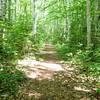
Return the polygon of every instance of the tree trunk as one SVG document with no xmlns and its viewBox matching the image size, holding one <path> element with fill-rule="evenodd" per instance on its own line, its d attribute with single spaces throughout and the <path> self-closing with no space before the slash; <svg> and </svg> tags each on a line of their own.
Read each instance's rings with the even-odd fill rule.
<svg viewBox="0 0 100 100">
<path fill-rule="evenodd" d="M 67 40 L 66 38 L 67 42 L 69 42 L 70 38 L 70 35 L 71 31 L 70 33 L 71 24 L 71 20 L 70 16 L 71 18 L 70 13 L 71 15 L 70 10 L 70 6 L 71 0 L 67 0 L 66 2 L 67 6 L 67 17 L 65 21 L 66 21 L 66 25 L 67 29 L 66 27 L 67 31 L 66 29 L 67 35 Z"/>
<path fill-rule="evenodd" d="M 16 8 L 17 4 L 17 0 L 14 0 L 14 4 L 13 15 L 13 21 L 16 21 L 16 12 L 17 8 L 16 10 L 17 6 Z"/>
<path fill-rule="evenodd" d="M 8 24 L 10 27 L 11 23 L 11 0 L 8 0 Z"/>
<path fill-rule="evenodd" d="M 0 0 L 0 58 L 2 61 L 3 48 L 3 39 L 4 29 L 3 25 L 5 20 L 6 8 L 6 0 Z"/>
<path fill-rule="evenodd" d="M 98 4 L 98 0 L 95 0 L 95 21 L 94 19 L 95 23 L 94 21 L 95 25 L 95 36 L 97 32 L 97 19 L 98 15 L 97 17 Z"/>
<path fill-rule="evenodd" d="M 90 9 L 90 0 L 88 0 L 86 1 L 87 7 L 87 48 L 90 48 L 91 46 L 91 22 Z"/>
<path fill-rule="evenodd" d="M 33 19 L 33 36 L 36 35 L 37 31 L 37 26 L 38 16 L 36 12 L 36 0 L 33 0 L 33 13 L 32 11 Z"/>
</svg>

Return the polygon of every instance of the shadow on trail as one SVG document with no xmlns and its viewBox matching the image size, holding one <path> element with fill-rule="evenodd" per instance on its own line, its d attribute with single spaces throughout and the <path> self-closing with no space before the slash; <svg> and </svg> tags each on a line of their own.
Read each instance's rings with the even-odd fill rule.
<svg viewBox="0 0 100 100">
<path fill-rule="evenodd" d="M 52 80 L 45 79 L 43 80 L 39 80 L 35 79 L 30 81 L 30 79 L 26 87 L 26 90 L 23 90 L 24 92 L 22 94 L 25 98 L 29 98 L 26 100 L 80 100 L 80 98 L 84 97 L 88 94 L 86 93 L 88 92 L 75 90 L 74 86 L 78 84 L 77 83 L 76 81 L 71 79 L 72 78 L 65 76 L 61 71 L 58 75 L 58 73 L 54 75 L 54 79 Z M 34 97 L 34 91 L 36 92 L 35 95 L 36 94 Z M 23 88 L 25 89 L 25 87 Z M 86 100 L 88 100 L 87 98 Z"/>
</svg>

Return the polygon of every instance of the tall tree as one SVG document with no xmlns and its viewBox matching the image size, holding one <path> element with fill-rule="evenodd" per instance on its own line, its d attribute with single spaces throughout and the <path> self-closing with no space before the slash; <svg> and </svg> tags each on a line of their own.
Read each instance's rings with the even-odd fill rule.
<svg viewBox="0 0 100 100">
<path fill-rule="evenodd" d="M 91 21 L 90 8 L 90 0 L 86 0 L 87 7 L 86 5 L 87 9 L 86 8 L 87 11 L 87 47 L 90 48 L 91 46 Z"/>
<path fill-rule="evenodd" d="M 11 2 L 12 4 L 11 0 L 8 0 L 7 4 L 8 2 L 8 24 L 10 27 L 11 21 Z"/>
<path fill-rule="evenodd" d="M 67 19 L 66 21 L 67 25 L 66 23 L 67 27 L 67 41 L 71 40 L 70 39 L 70 35 L 71 31 L 70 33 L 71 23 L 71 18 L 70 14 L 71 16 L 70 8 L 71 0 L 67 0 L 66 3 L 67 1 Z"/>
<path fill-rule="evenodd" d="M 4 26 L 5 17 L 6 11 L 6 0 L 0 0 L 0 51 L 1 55 L 0 53 L 0 59 L 2 59 L 3 47 L 3 39 L 4 29 L 3 25 Z"/>
<path fill-rule="evenodd" d="M 33 2 L 33 13 L 32 11 L 33 19 L 33 35 L 35 35 L 37 31 L 37 25 L 38 15 L 36 11 L 37 9 L 37 5 L 36 4 L 37 0 L 33 0 L 32 4 Z"/>
</svg>

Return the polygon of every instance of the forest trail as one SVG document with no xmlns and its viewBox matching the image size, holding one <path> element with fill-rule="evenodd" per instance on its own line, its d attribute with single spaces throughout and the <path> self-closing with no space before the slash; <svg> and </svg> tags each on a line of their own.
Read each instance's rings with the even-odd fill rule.
<svg viewBox="0 0 100 100">
<path fill-rule="evenodd" d="M 40 57 L 43 61 L 38 61 L 34 59 L 32 59 L 29 57 L 25 57 L 25 59 L 21 60 L 18 61 L 18 69 L 20 69 L 24 71 L 26 75 L 30 78 L 45 79 L 52 79 L 54 74 L 54 73 L 58 72 L 62 72 L 63 70 L 63 72 L 67 71 L 69 75 L 69 72 L 72 73 L 74 69 L 72 68 L 70 64 L 67 64 L 67 65 L 63 63 L 63 61 L 59 58 L 57 53 L 56 50 L 55 46 L 51 44 L 45 44 L 44 48 L 39 52 L 35 54 Z M 66 69 L 68 70 L 65 70 Z"/>
<path fill-rule="evenodd" d="M 87 94 L 91 93 L 91 89 L 86 86 L 84 86 L 88 83 L 88 79 L 81 77 L 80 76 L 77 72 L 74 67 L 71 63 L 66 63 L 61 60 L 58 56 L 55 46 L 54 46 L 50 44 L 46 44 L 44 48 L 39 52 L 36 54 L 42 58 L 42 61 L 38 61 L 29 57 L 24 58 L 26 59 L 20 60 L 18 62 L 17 68 L 25 72 L 26 76 L 34 81 L 29 85 L 33 87 L 30 89 L 30 90 L 34 92 L 31 94 L 34 96 L 35 95 L 36 97 L 43 98 L 38 100 L 48 100 L 48 99 L 49 98 L 45 96 L 51 93 L 51 95 L 56 95 L 58 99 L 50 99 L 49 100 L 61 100 L 63 99 L 59 99 L 60 98 L 67 98 L 63 100 L 67 100 L 92 100 L 89 96 L 88 98 Z M 35 92 L 34 91 L 35 90 L 37 91 L 36 89 L 36 85 L 38 90 L 39 88 L 39 91 L 37 92 Z M 30 93 L 30 92 L 28 92 L 27 94 L 29 97 Z M 32 90 L 32 89 L 34 86 L 35 83 L 35 88 Z M 59 92 L 61 93 L 61 97 L 60 96 Z M 96 99 L 92 99 L 94 100 L 98 100 Z M 34 78 L 35 80 L 35 81 L 33 80 Z M 25 91 L 27 92 L 26 89 Z"/>
</svg>

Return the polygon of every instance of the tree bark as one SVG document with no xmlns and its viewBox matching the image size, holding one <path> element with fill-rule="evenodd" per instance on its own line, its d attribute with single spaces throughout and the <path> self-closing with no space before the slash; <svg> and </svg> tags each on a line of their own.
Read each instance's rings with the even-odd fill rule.
<svg viewBox="0 0 100 100">
<path fill-rule="evenodd" d="M 33 0 L 33 13 L 32 11 L 33 19 L 33 36 L 36 35 L 37 31 L 37 26 L 38 16 L 36 12 L 36 0 Z"/>
<path fill-rule="evenodd" d="M 8 24 L 10 27 L 11 23 L 11 0 L 8 0 Z"/>
<path fill-rule="evenodd" d="M 86 1 L 87 7 L 87 48 L 90 48 L 91 46 L 91 22 L 90 9 L 90 0 L 88 0 Z"/>
<path fill-rule="evenodd" d="M 71 16 L 70 8 L 71 0 L 66 0 L 67 8 L 67 16 L 65 20 L 66 24 L 65 28 L 66 26 L 66 31 L 64 32 L 67 32 L 67 40 L 66 38 L 67 42 L 69 42 L 70 38 L 70 35 L 71 31 L 70 33 L 71 23 L 71 19 L 70 16 L 71 18 L 70 14 Z"/>
<path fill-rule="evenodd" d="M 6 0 L 0 0 L 0 58 L 2 61 L 3 48 L 3 39 L 4 29 L 3 25 L 5 20 L 6 8 Z"/>
</svg>

